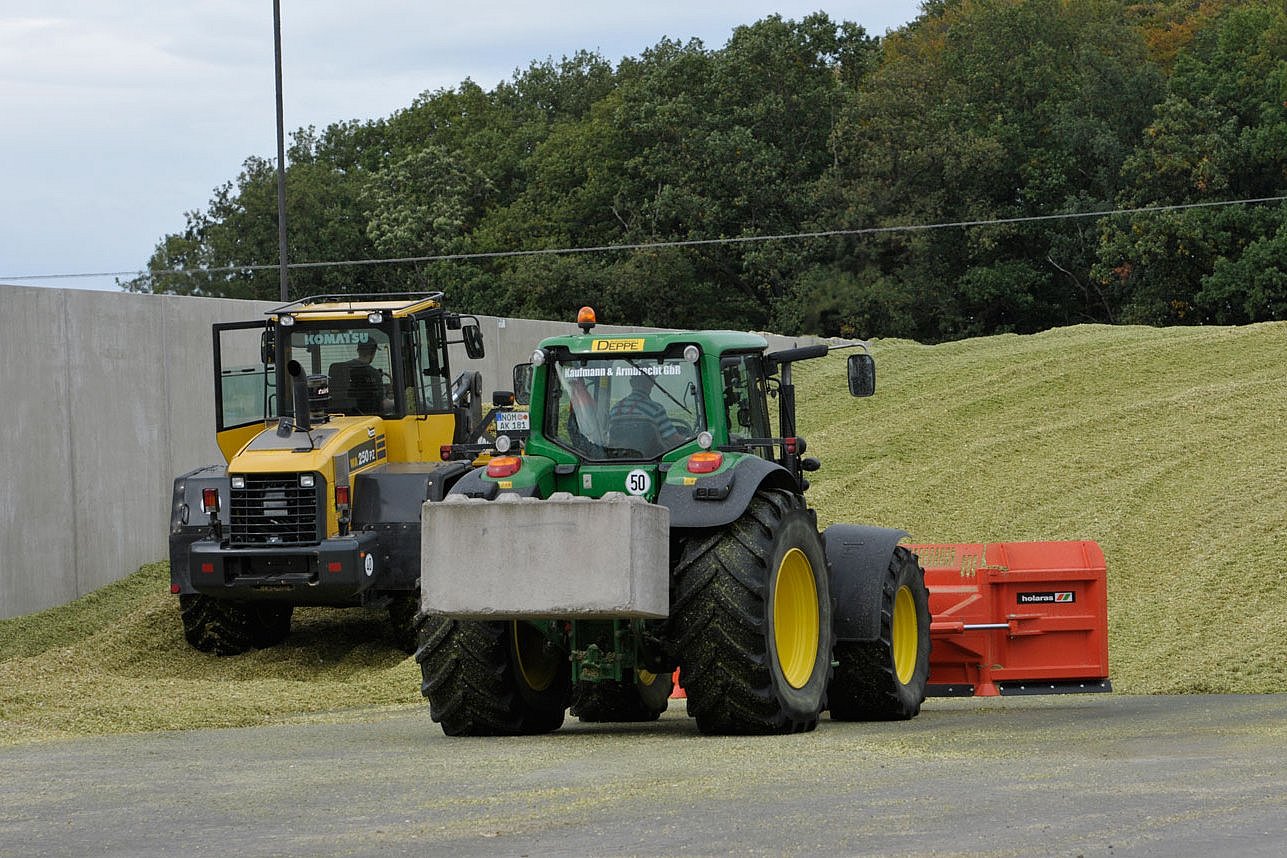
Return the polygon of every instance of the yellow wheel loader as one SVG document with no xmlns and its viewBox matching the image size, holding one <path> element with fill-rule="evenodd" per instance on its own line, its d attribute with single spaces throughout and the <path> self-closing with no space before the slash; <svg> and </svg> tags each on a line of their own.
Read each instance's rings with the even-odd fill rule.
<svg viewBox="0 0 1287 858">
<path fill-rule="evenodd" d="M 468 440 L 481 411 L 477 372 L 451 377 L 448 345 L 460 344 L 471 359 L 483 357 L 484 347 L 477 319 L 445 311 L 442 293 L 314 296 L 274 308 L 261 320 L 213 325 L 217 442 L 227 464 L 198 468 L 175 479 L 170 528 L 171 592 L 178 596 L 186 640 L 199 650 L 227 656 L 277 644 L 287 636 L 295 606 L 387 607 L 398 645 L 410 652 L 419 597 L 421 504 L 441 499 L 468 469 L 467 462 L 443 462 L 443 449 Z"/>
</svg>

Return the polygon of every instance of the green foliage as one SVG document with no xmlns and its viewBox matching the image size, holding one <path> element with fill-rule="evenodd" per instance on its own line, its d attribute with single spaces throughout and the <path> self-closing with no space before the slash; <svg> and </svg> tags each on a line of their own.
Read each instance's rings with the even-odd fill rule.
<svg viewBox="0 0 1287 858">
<path fill-rule="evenodd" d="M 1250 3 L 1226 10 L 1177 57 L 1167 92 L 1140 144 L 1123 166 L 1129 181 L 1120 198 L 1125 205 L 1151 205 L 1279 196 L 1287 190 L 1287 11 L 1278 3 Z M 1095 276 L 1116 294 L 1124 320 L 1154 324 L 1241 323 L 1280 317 L 1287 297 L 1276 263 L 1266 252 L 1275 247 L 1287 218 L 1287 206 L 1273 206 L 1203 209 L 1111 220 L 1106 225 Z"/>
<path fill-rule="evenodd" d="M 1271 256 L 1285 217 L 1279 208 L 1200 209 L 1126 217 L 1049 219 L 1054 215 L 1279 195 L 1287 184 L 1287 13 L 1275 0 L 1087 0 L 935 0 L 911 24 L 881 40 L 819 12 L 797 21 L 771 16 L 737 29 L 721 49 L 668 38 L 615 66 L 593 52 L 534 63 L 488 92 L 467 79 L 454 88 L 428 92 L 388 118 L 300 130 L 293 138 L 287 179 L 290 258 L 294 263 L 450 256 L 449 260 L 294 268 L 292 293 L 444 289 L 460 310 L 562 318 L 582 303 L 597 303 L 604 321 L 661 325 L 705 324 L 806 333 L 909 337 L 926 342 L 1092 321 L 1185 324 L 1280 318 L 1284 300 Z M 217 188 L 206 210 L 188 213 L 183 230 L 163 237 L 133 290 L 269 298 L 278 292 L 274 165 L 251 157 L 236 180 Z M 761 241 L 761 236 L 879 229 L 868 234 Z"/>
</svg>

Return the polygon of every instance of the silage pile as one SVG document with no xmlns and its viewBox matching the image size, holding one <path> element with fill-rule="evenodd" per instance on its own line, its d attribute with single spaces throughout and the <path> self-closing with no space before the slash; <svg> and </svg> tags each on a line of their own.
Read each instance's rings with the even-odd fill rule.
<svg viewBox="0 0 1287 858">
<path fill-rule="evenodd" d="M 1070 539 L 1096 539 L 1106 552 L 1109 579 L 1110 667 L 1116 690 L 1130 693 L 1287 692 L 1287 323 L 1272 323 L 1236 328 L 1171 328 L 1080 326 L 1029 336 L 1001 336 L 930 347 L 904 342 L 875 342 L 879 388 L 875 398 L 854 402 L 845 393 L 842 362 L 800 366 L 802 432 L 824 463 L 809 496 L 824 521 L 863 521 L 905 528 L 919 542 Z"/>
<path fill-rule="evenodd" d="M 876 398 L 854 401 L 845 392 L 844 352 L 796 366 L 801 433 L 823 464 L 808 495 L 823 525 L 845 520 L 902 527 L 919 542 L 1094 538 L 1106 551 L 1109 573 L 1110 663 L 1115 689 L 1126 693 L 1284 692 L 1287 685 L 1287 323 L 1234 328 L 1153 329 L 1080 325 L 1033 336 L 1001 336 L 930 347 L 902 341 L 875 341 L 879 383 Z M 225 660 L 197 653 L 185 646 L 164 563 L 158 564 L 63 608 L 0 623 L 0 743 L 90 733 L 267 723 L 295 715 L 365 706 L 420 704 L 417 664 L 392 646 L 382 612 L 300 610 L 285 646 Z"/>
</svg>

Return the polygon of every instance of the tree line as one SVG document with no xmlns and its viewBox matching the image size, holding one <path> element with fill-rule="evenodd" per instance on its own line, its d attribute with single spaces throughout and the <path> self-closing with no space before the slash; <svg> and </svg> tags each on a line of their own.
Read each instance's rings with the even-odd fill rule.
<svg viewBox="0 0 1287 858">
<path fill-rule="evenodd" d="M 722 49 L 667 39 L 615 64 L 593 52 L 534 63 L 488 91 L 471 81 L 425 94 L 387 118 L 300 129 L 291 138 L 286 179 L 290 262 L 414 259 L 421 261 L 291 269 L 292 294 L 444 290 L 456 309 L 498 315 L 569 318 L 586 302 L 612 323 L 908 338 L 928 342 L 1081 323 L 1232 324 L 1287 318 L 1287 204 L 1274 202 L 1204 205 L 1287 194 L 1287 11 L 1280 0 L 927 0 L 916 20 L 880 39 L 819 12 L 797 21 L 774 16 L 737 28 Z M 122 285 L 133 291 L 275 299 L 277 262 L 275 165 L 253 156 L 181 229 L 160 239 L 143 275 Z"/>
</svg>

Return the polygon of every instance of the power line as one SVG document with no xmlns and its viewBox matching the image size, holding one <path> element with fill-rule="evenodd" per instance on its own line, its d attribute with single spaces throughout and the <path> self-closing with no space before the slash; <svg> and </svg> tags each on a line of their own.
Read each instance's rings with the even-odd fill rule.
<svg viewBox="0 0 1287 858">
<path fill-rule="evenodd" d="M 522 257 L 583 254 L 757 243 L 831 237 L 851 237 L 960 228 L 982 227 L 1050 221 L 1095 218 L 1267 203 L 1287 201 L 1287 195 L 1278 196 L 1104 210 L 991 219 L 916 224 L 706 239 L 696 239 L 565 248 L 499 251 L 351 260 L 288 263 L 287 270 L 300 270 L 336 267 L 405 264 L 451 261 L 470 261 Z M 108 272 L 26 275 L 0 275 L 0 280 L 42 280 L 151 275 L 212 274 L 236 273 L 280 269 L 279 264 L 250 264 L 212 268 L 116 271 Z"/>
</svg>

